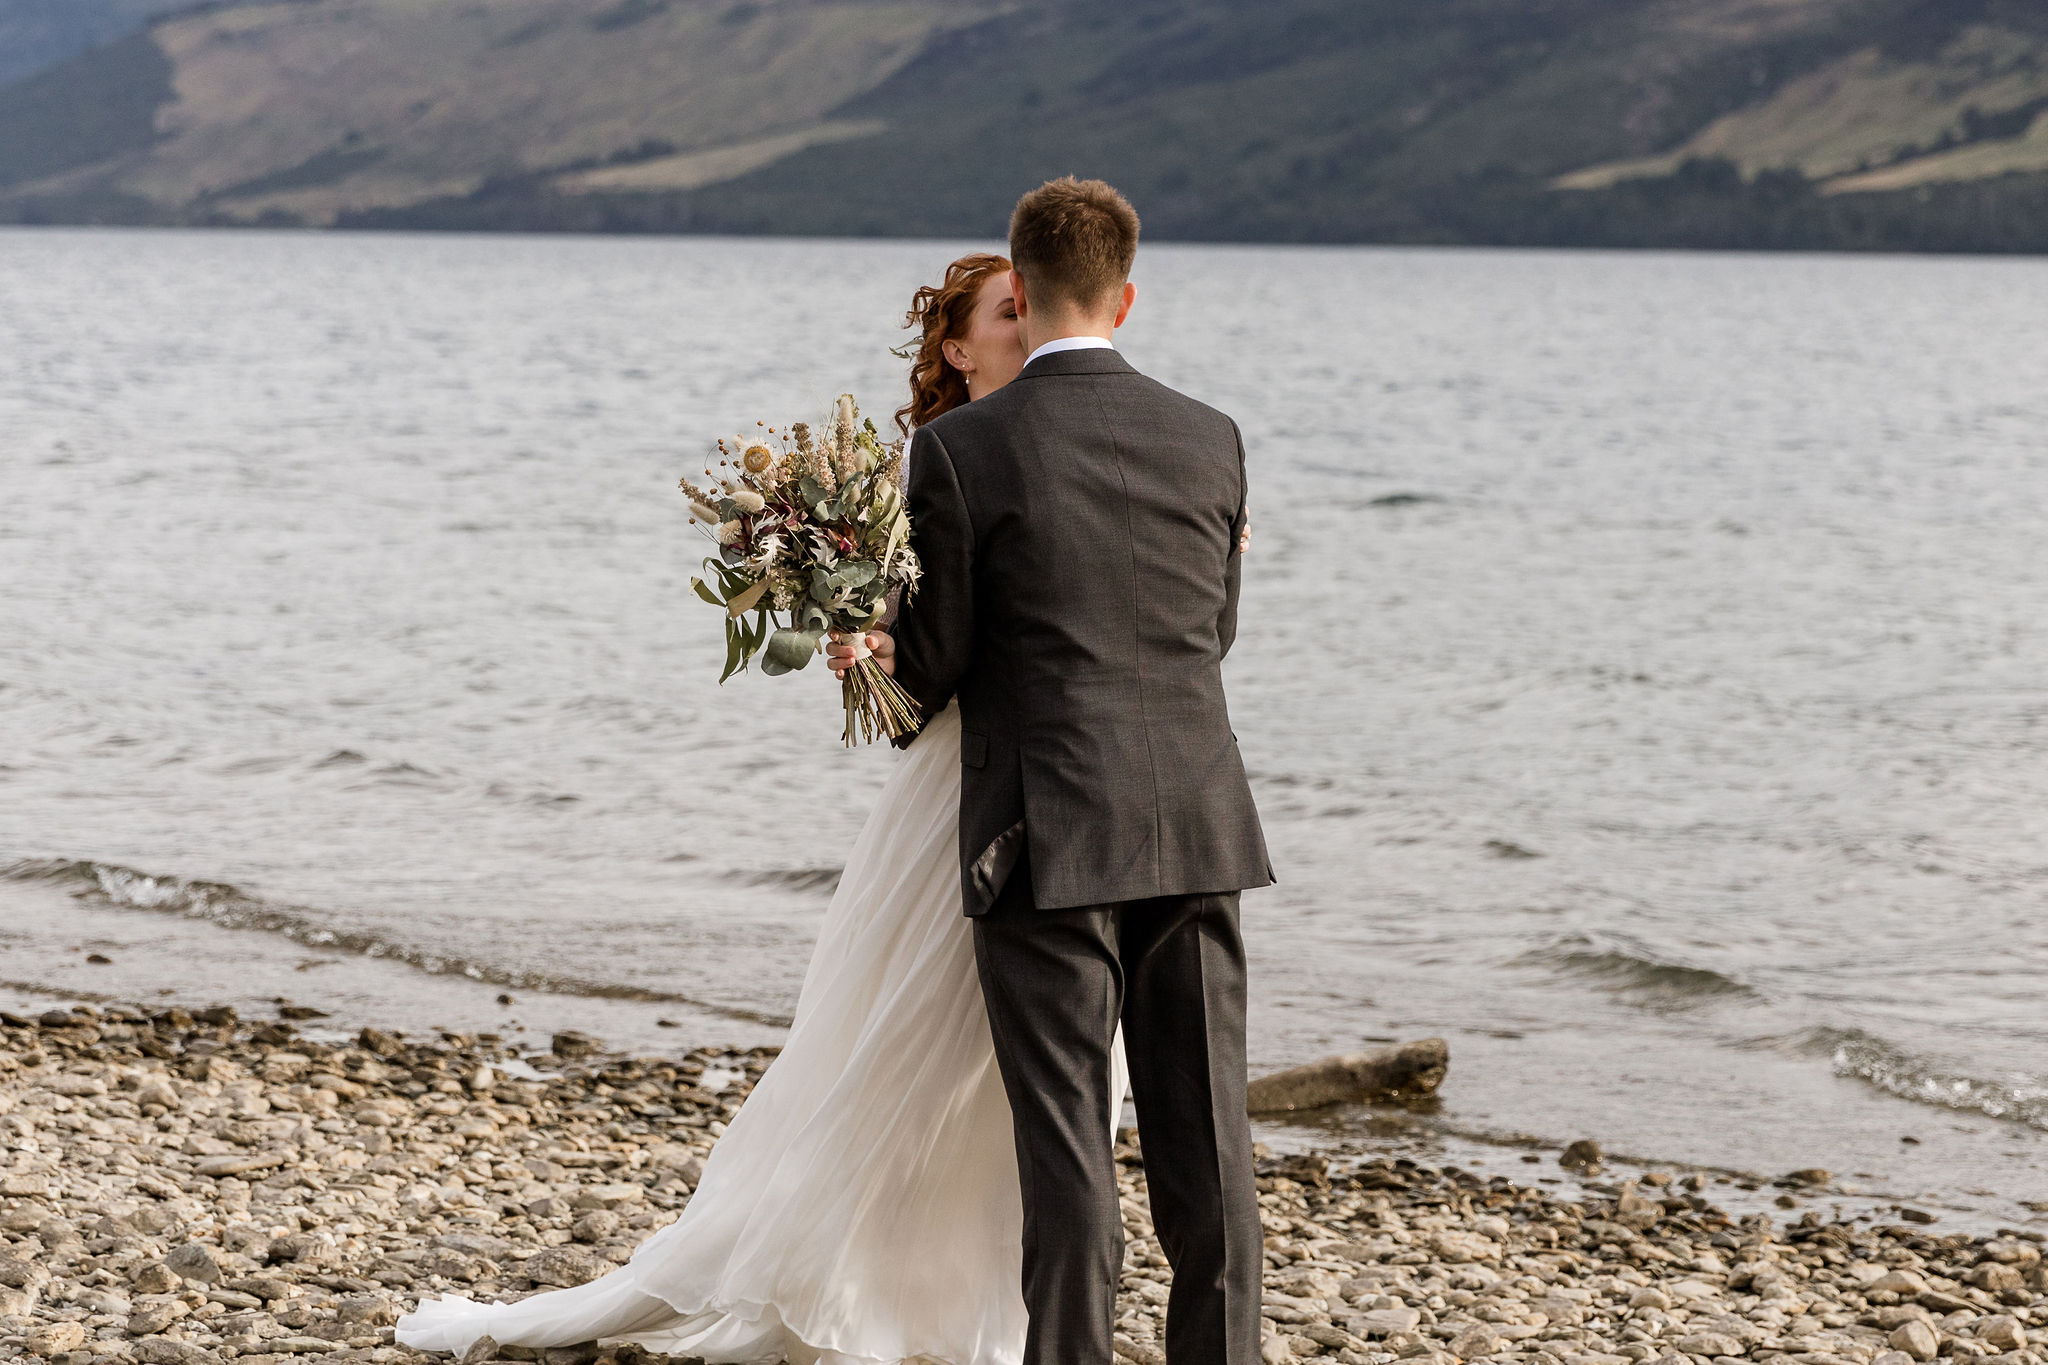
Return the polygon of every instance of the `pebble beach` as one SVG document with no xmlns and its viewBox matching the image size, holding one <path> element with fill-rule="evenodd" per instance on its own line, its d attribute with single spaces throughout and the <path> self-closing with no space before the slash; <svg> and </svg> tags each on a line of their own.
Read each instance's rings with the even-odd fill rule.
<svg viewBox="0 0 2048 1365">
<path fill-rule="evenodd" d="M 232 1008 L 83 1008 L 0 1020 L 0 1356 L 84 1365 L 425 1361 L 442 1359 L 395 1344 L 392 1325 L 421 1298 L 453 1292 L 497 1300 L 591 1281 L 682 1211 L 726 1122 L 774 1058 L 772 1048 L 642 1059 L 608 1053 L 598 1038 L 561 1032 L 546 1055 L 521 1055 L 493 1034 L 335 1033 L 288 1006 L 276 1020 L 242 1020 Z M 1788 1225 L 1718 1210 L 1699 1176 L 1648 1171 L 1605 1196 L 1571 1199 L 1503 1177 L 1363 1152 L 1274 1156 L 1261 1149 L 1260 1196 L 1266 1233 L 1265 1360 L 1498 1365 L 1743 1365 L 1923 1365 L 1938 1358 L 2048 1365 L 2048 1275 L 2041 1233 L 1941 1234 L 1923 1225 L 1829 1222 L 1813 1208 Z M 1169 1273 L 1147 1217 L 1142 1152 L 1131 1134 L 1119 1149 L 1128 1240 L 1116 1352 L 1132 1365 L 1159 1365 Z M 484 1339 L 461 1360 L 630 1365 L 671 1360 L 619 1342 L 535 1350 Z"/>
</svg>

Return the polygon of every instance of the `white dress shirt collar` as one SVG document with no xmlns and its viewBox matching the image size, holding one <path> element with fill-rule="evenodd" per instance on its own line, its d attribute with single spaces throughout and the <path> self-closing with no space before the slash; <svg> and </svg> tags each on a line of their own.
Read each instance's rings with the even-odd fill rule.
<svg viewBox="0 0 2048 1365">
<path fill-rule="evenodd" d="M 1081 335 L 1058 338 L 1043 344 L 1030 354 L 1026 362 L 1027 367 L 1041 357 L 1061 352 L 1091 349 L 1114 349 L 1114 343 L 1108 338 L 1089 335 Z"/>
</svg>

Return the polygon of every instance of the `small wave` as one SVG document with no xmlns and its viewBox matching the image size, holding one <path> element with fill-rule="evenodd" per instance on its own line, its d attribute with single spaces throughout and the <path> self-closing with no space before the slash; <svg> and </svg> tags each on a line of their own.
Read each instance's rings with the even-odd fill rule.
<svg viewBox="0 0 2048 1365">
<path fill-rule="evenodd" d="M 1443 497 L 1433 494 L 1410 492 L 1395 492 L 1372 498 L 1367 502 L 1366 506 L 1385 508 L 1441 503 L 1446 501 Z"/>
<path fill-rule="evenodd" d="M 0 880 L 57 885 L 112 906 L 180 915 L 228 929 L 272 933 L 307 947 L 400 963 L 429 975 L 458 976 L 502 987 L 562 995 L 685 1005 L 722 1016 L 785 1028 L 792 1022 L 787 1016 L 701 1000 L 680 994 L 491 965 L 394 941 L 370 932 L 330 928 L 318 912 L 264 901 L 230 884 L 148 874 L 129 868 L 85 860 L 33 859 L 0 866 Z"/>
<path fill-rule="evenodd" d="M 1715 970 L 1662 960 L 1636 944 L 1604 947 L 1583 936 L 1574 935 L 1519 956 L 1517 964 L 1543 967 L 1592 982 L 1622 996 L 1663 1008 L 1682 1008 L 1714 999 L 1755 997 L 1755 989 Z"/>
<path fill-rule="evenodd" d="M 404 761 L 398 761 L 373 769 L 368 776 L 385 785 L 432 786 L 441 780 L 441 775 L 430 770 Z"/>
<path fill-rule="evenodd" d="M 777 887 L 806 892 L 833 892 L 837 887 L 844 869 L 836 867 L 812 867 L 808 868 L 784 868 L 750 872 L 734 872 L 731 876 L 749 885 Z"/>
<path fill-rule="evenodd" d="M 1862 1030 L 1823 1028 L 1812 1033 L 1810 1047 L 1828 1055 L 1836 1075 L 1861 1080 L 1901 1098 L 2020 1123 L 2048 1130 L 2048 1078 L 2015 1073 L 2000 1081 L 1971 1076 L 1937 1059 L 1916 1056 Z"/>
</svg>

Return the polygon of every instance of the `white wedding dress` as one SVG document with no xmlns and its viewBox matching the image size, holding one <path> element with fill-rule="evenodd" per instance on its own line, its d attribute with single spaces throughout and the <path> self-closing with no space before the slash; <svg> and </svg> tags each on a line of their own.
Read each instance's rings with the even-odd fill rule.
<svg viewBox="0 0 2048 1365">
<path fill-rule="evenodd" d="M 902 755 L 851 854 L 812 956 L 788 1041 L 712 1151 L 696 1193 L 677 1221 L 649 1238 L 625 1266 L 591 1283 L 494 1306 L 455 1296 L 426 1301 L 397 1325 L 397 1341 L 419 1349 L 461 1352 L 486 1333 L 500 1343 L 541 1347 L 617 1338 L 723 1365 L 1016 1365 L 1027 1326 L 1021 1291 L 1021 1205 L 1009 1107 L 997 1069 L 959 889 L 960 718 L 950 705 Z M 1112 1090 L 1120 1109 L 1126 1080 L 1119 1036 Z"/>
</svg>

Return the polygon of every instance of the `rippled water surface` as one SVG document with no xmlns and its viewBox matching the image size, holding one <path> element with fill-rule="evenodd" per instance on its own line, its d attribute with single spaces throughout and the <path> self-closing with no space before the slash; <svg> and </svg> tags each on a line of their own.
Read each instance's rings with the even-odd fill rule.
<svg viewBox="0 0 2048 1365">
<path fill-rule="evenodd" d="M 2048 1226 L 2048 1183 L 2048 503 L 2048 262 L 1152 247 L 1124 348 L 1142 368 L 1235 414 L 1252 453 L 1256 538 L 1229 685 L 1283 884 L 1248 899 L 1257 1064 L 1279 1064 L 1381 1038 L 1446 1035 L 1454 1060 L 1434 1126 L 1465 1139 L 1600 1137 L 1612 1151 L 1772 1174 L 1807 1165 L 1947 1217 Z M 633 1046 L 772 1039 L 789 1010 L 834 874 L 893 757 L 837 749 L 836 694 L 822 675 L 717 685 L 718 622 L 687 590 L 698 557 L 674 483 L 716 431 L 819 412 L 842 387 L 893 404 L 901 307 L 957 245 L 8 231 L 0 239 L 0 995 L 18 1004 L 92 997 L 302 1001 L 347 1021 L 544 1031 L 575 1024 Z"/>
</svg>

